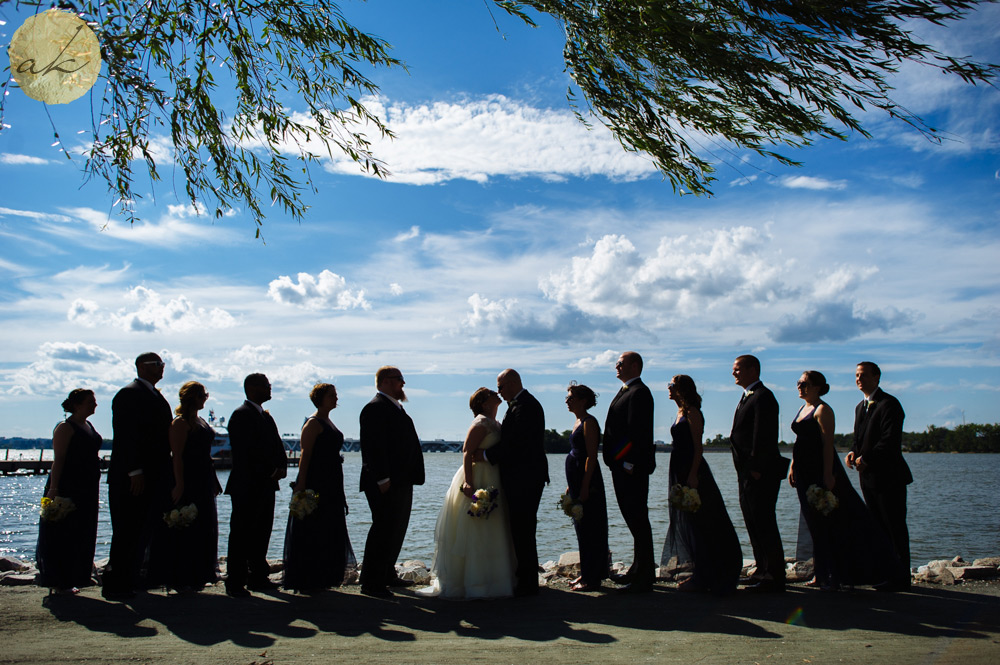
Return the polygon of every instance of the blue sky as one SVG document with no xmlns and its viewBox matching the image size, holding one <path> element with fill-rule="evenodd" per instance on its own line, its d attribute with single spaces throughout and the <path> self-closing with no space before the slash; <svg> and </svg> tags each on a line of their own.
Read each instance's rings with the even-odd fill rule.
<svg viewBox="0 0 1000 665">
<path fill-rule="evenodd" d="M 373 369 L 395 363 L 406 375 L 411 414 L 422 438 L 462 439 L 470 418 L 468 396 L 506 367 L 515 367 L 546 408 L 547 425 L 563 431 L 573 424 L 562 402 L 569 380 L 588 384 L 601 395 L 594 413 L 602 420 L 617 385 L 612 364 L 623 349 L 640 351 L 657 401 L 656 434 L 665 440 L 675 412 L 664 387 L 674 373 L 693 375 L 703 395 L 707 434 L 728 433 L 739 394 L 730 373 L 734 356 L 754 352 L 780 402 L 783 436 L 799 404 L 793 384 L 804 369 L 818 369 L 828 376 L 838 432 L 851 430 L 856 361 L 871 359 L 883 368 L 883 386 L 905 405 L 907 430 L 969 422 L 996 422 L 1000 390 L 1000 92 L 907 65 L 896 78 L 896 99 L 945 133 L 948 141 L 934 145 L 907 126 L 873 115 L 864 118 L 874 138 L 822 142 L 791 154 L 806 165 L 792 169 L 735 151 L 720 165 L 714 198 L 677 196 L 642 156 L 626 154 L 605 130 L 588 131 L 574 119 L 565 100 L 561 31 L 551 19 L 532 30 L 495 11 L 501 36 L 482 2 L 447 0 L 430 4 L 384 0 L 342 5 L 349 18 L 391 43 L 410 70 L 374 72 L 383 96 L 374 102 L 399 138 L 374 145 L 394 175 L 383 181 L 364 176 L 344 159 L 325 160 L 301 224 L 274 209 L 256 241 L 251 217 L 238 209 L 219 221 L 198 214 L 174 193 L 182 192 L 165 151 L 164 182 L 139 181 L 141 223 L 131 229 L 109 213 L 114 198 L 57 150 L 44 106 L 12 90 L 0 142 L 0 436 L 47 436 L 60 417 L 59 403 L 73 386 L 92 387 L 99 395 L 95 426 L 110 437 L 110 398 L 134 376 L 133 357 L 147 349 L 161 353 L 168 363 L 161 389 L 175 403 L 178 385 L 193 378 L 207 384 L 215 413 L 227 416 L 242 401 L 241 378 L 253 370 L 266 372 L 276 387 L 269 407 L 284 432 L 296 432 L 311 409 L 306 393 L 317 380 L 335 382 L 342 399 L 332 418 L 349 437 L 358 435 L 358 412 L 373 393 Z M 918 32 L 949 52 L 1000 62 L 1000 7 L 992 5 L 958 26 Z M 87 98 L 48 110 L 70 151 L 79 147 L 91 120 Z M 6 43 L 27 14 L 0 7 L 0 41 Z"/>
</svg>

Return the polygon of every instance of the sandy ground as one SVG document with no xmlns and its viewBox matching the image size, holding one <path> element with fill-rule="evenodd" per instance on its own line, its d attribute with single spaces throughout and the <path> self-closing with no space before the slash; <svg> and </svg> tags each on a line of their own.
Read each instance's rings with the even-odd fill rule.
<svg viewBox="0 0 1000 665">
<path fill-rule="evenodd" d="M 405 590 L 392 602 L 360 596 L 357 586 L 309 597 L 280 592 L 241 599 L 225 597 L 221 585 L 195 595 L 173 596 L 157 590 L 140 595 L 126 604 L 105 602 L 94 587 L 74 597 L 47 597 L 47 590 L 34 586 L 0 587 L 0 663 L 223 663 L 246 664 L 328 663 L 620 663 L 1000 663 L 1000 581 L 947 587 L 919 585 L 907 594 L 881 594 L 867 589 L 833 594 L 797 586 L 780 595 L 739 594 L 725 598 L 678 593 L 670 584 L 658 585 L 654 593 L 629 596 L 611 592 L 588 594 L 570 593 L 562 584 L 542 590 L 538 597 L 494 601 L 456 602 L 418 598 Z"/>
</svg>

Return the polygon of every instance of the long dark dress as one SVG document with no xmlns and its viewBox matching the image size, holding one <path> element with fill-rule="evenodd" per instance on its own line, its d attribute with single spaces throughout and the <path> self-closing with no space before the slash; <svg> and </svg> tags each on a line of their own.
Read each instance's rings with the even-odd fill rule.
<svg viewBox="0 0 1000 665">
<path fill-rule="evenodd" d="M 186 527 L 165 529 L 167 548 L 170 553 L 169 570 L 165 582 L 174 589 L 197 588 L 217 582 L 218 554 L 218 522 L 216 497 L 221 488 L 217 478 L 211 455 L 211 448 L 215 438 L 215 431 L 199 417 L 189 431 L 182 455 L 184 482 L 184 492 L 176 506 L 181 507 L 194 503 L 197 508 L 197 517 Z"/>
<path fill-rule="evenodd" d="M 793 420 L 791 427 L 796 436 L 793 451 L 795 488 L 812 541 L 815 572 L 817 580 L 823 586 L 874 584 L 889 579 L 897 564 L 890 543 L 850 481 L 838 455 L 834 454 L 832 469 L 834 480 L 833 494 L 838 498 L 838 507 L 825 516 L 809 504 L 807 493 L 811 485 L 823 486 L 823 446 L 821 429 L 814 416 L 814 407 L 805 418 Z"/>
<path fill-rule="evenodd" d="M 342 450 L 344 435 L 322 419 L 315 419 L 322 425 L 322 430 L 315 440 L 305 480 L 305 488 L 314 490 L 319 498 L 317 508 L 309 515 L 300 519 L 289 515 L 284 542 L 284 577 L 283 584 L 285 588 L 307 591 L 339 586 L 343 583 L 346 567 L 357 565 L 347 532 Z"/>
<path fill-rule="evenodd" d="M 581 566 L 581 576 L 583 584 L 599 586 L 602 580 L 608 577 L 608 520 L 606 494 L 599 464 L 595 463 L 590 483 L 588 500 L 583 503 L 583 517 L 575 523 Z M 600 440 L 600 426 L 593 416 L 588 415 L 572 433 L 570 437 L 571 449 L 566 458 L 565 468 L 570 497 L 578 501 L 581 492 L 585 469 L 587 454 L 583 423 L 589 420 L 598 433 L 598 440 Z"/>
<path fill-rule="evenodd" d="M 77 508 L 57 523 L 40 519 L 36 556 L 39 573 L 36 584 L 62 589 L 91 586 L 97 530 L 100 474 L 99 451 L 103 438 L 92 426 L 82 427 L 71 420 L 66 420 L 73 428 L 73 434 L 68 444 L 65 460 L 58 489 L 58 495 L 72 500 Z M 50 489 L 51 476 L 46 482 L 45 493 Z"/>
<path fill-rule="evenodd" d="M 742 552 L 738 537 L 727 511 L 720 491 L 704 455 L 698 467 L 698 491 L 702 504 L 693 514 L 670 507 L 670 523 L 661 559 L 661 565 L 675 565 L 680 568 L 690 564 L 693 568 L 692 580 L 695 585 L 718 594 L 729 593 L 736 588 L 742 568 Z M 682 417 L 671 426 L 672 448 L 669 465 L 670 488 L 677 484 L 686 485 L 694 457 L 694 442 L 687 417 Z M 675 564 L 669 561 L 676 556 Z"/>
</svg>

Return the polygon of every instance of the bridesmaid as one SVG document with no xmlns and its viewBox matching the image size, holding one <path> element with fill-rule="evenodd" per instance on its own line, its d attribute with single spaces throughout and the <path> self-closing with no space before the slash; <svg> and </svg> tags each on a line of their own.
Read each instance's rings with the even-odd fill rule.
<svg viewBox="0 0 1000 665">
<path fill-rule="evenodd" d="M 44 496 L 50 499 L 61 497 L 70 499 L 76 508 L 59 521 L 40 520 L 36 555 L 39 572 L 37 584 L 50 587 L 50 593 L 63 594 L 77 594 L 80 587 L 91 585 L 97 532 L 100 474 L 99 452 L 103 438 L 87 420 L 95 412 L 97 404 L 94 392 L 86 389 L 73 389 L 62 405 L 63 410 L 71 415 L 56 427 L 53 436 L 54 461 L 44 489 Z"/>
<path fill-rule="evenodd" d="M 300 439 L 301 454 L 297 479 L 292 486 L 293 493 L 311 489 L 318 495 L 318 507 L 310 514 L 299 519 L 289 514 L 284 543 L 284 588 L 309 593 L 340 586 L 343 582 L 346 568 L 357 564 L 349 540 L 346 521 L 347 508 L 344 485 L 342 449 L 344 436 L 331 420 L 329 414 L 337 405 L 339 399 L 334 385 L 320 382 L 314 386 L 309 396 L 316 409 L 303 426 Z"/>
<path fill-rule="evenodd" d="M 821 399 L 830 389 L 823 374 L 817 371 L 805 371 L 796 384 L 800 398 L 806 403 L 798 411 L 791 427 L 796 436 L 793 451 L 793 460 L 789 472 L 789 482 L 796 489 L 804 517 L 812 540 L 816 582 L 823 590 L 834 591 L 845 585 L 873 584 L 890 579 L 896 558 L 887 538 L 875 522 L 874 518 L 852 485 L 834 447 L 835 416 L 832 408 Z M 834 493 L 839 505 L 825 516 L 808 502 L 808 489 L 814 485 Z"/>
<path fill-rule="evenodd" d="M 600 590 L 602 581 L 608 577 L 608 519 L 605 489 L 597 457 L 600 438 L 600 427 L 596 418 L 588 413 L 588 409 L 596 405 L 596 394 L 586 385 L 570 384 L 565 401 L 569 410 L 577 417 L 570 439 L 571 449 L 566 459 L 567 494 L 575 501 L 579 501 L 583 508 L 583 517 L 574 523 L 577 536 L 581 567 L 581 577 L 571 585 L 571 590 L 587 592 Z"/>
<path fill-rule="evenodd" d="M 677 557 L 677 565 L 693 564 L 693 576 L 678 583 L 678 590 L 685 592 L 710 592 L 721 595 L 735 591 L 742 568 L 742 552 L 737 535 L 727 511 L 719 489 L 703 454 L 704 419 L 700 409 L 701 399 L 693 379 L 686 375 L 676 375 L 668 385 L 668 397 L 678 405 L 676 420 L 671 427 L 672 449 L 669 465 L 669 487 L 678 484 L 698 490 L 702 505 L 694 512 L 685 512 L 670 506 L 670 523 L 661 561 L 666 566 L 672 557 Z"/>
<path fill-rule="evenodd" d="M 208 391 L 198 381 L 187 381 L 178 392 L 180 402 L 174 412 L 177 416 L 170 425 L 170 451 L 173 467 L 174 486 L 170 494 L 170 509 L 194 504 L 199 514 L 188 526 L 166 530 L 164 536 L 169 557 L 164 580 L 168 586 L 182 593 L 201 590 L 206 584 L 215 584 L 218 580 L 219 548 L 219 518 L 214 499 L 222 492 L 212 459 L 212 444 L 215 440 L 215 430 L 198 415 L 208 400 Z"/>
</svg>

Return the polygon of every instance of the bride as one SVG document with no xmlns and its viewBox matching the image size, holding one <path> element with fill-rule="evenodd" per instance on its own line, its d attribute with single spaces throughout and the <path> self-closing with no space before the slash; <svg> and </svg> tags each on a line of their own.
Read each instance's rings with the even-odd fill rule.
<svg viewBox="0 0 1000 665">
<path fill-rule="evenodd" d="M 512 596 L 515 566 L 506 505 L 498 469 L 487 462 L 474 463 L 476 450 L 490 448 L 500 441 L 500 426 L 496 420 L 497 409 L 502 400 L 496 392 L 482 386 L 470 397 L 470 407 L 475 416 L 464 441 L 462 467 L 458 469 L 446 494 L 435 528 L 435 553 L 432 568 L 433 584 L 418 594 L 454 599 L 496 598 Z M 494 487 L 497 491 L 495 497 L 476 500 L 477 490 L 487 490 L 487 495 Z M 478 507 L 479 516 L 473 516 L 469 511 L 476 512 Z"/>
</svg>

